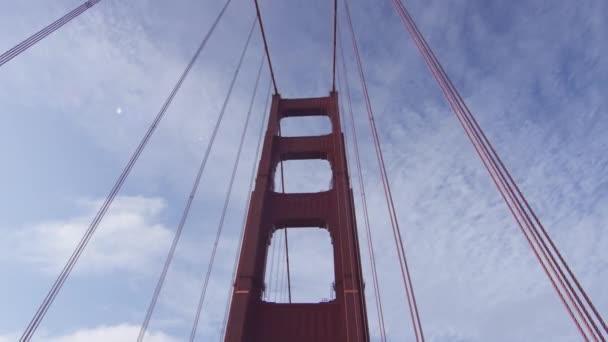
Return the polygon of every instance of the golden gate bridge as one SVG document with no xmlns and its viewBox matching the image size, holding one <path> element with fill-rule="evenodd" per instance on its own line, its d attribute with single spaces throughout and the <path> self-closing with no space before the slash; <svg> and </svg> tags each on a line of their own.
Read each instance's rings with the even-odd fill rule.
<svg viewBox="0 0 608 342">
<path fill-rule="evenodd" d="M 252 23 L 224 101 L 199 167 L 141 326 L 137 341 L 143 341 L 164 284 L 202 176 L 252 37 L 256 32 L 260 31 L 265 51 L 259 66 L 228 189 L 189 339 L 195 339 L 234 181 L 256 95 L 260 90 L 260 77 L 265 67 L 269 70 L 271 78 L 266 94 L 266 130 L 260 130 L 257 152 L 258 167 L 252 171 L 247 215 L 243 220 L 239 252 L 234 262 L 231 291 L 222 326 L 221 340 L 230 341 L 370 341 L 369 319 L 376 320 L 380 341 L 386 341 L 387 337 L 372 236 L 358 141 L 350 89 L 352 80 L 347 72 L 342 31 L 349 35 L 372 138 L 404 290 L 409 314 L 403 321 L 409 321 L 416 341 L 425 341 L 424 319 L 419 312 L 415 294 L 415 276 L 410 272 L 406 256 L 406 245 L 399 222 L 369 92 L 355 28 L 349 8 L 349 0 L 333 1 L 333 65 L 328 97 L 283 99 L 272 66 L 272 51 L 266 37 L 260 5 L 255 1 L 256 18 Z M 583 341 L 607 341 L 608 326 L 531 206 L 462 97 L 450 79 L 401 0 L 391 0 L 394 10 L 400 18 L 476 153 L 507 206 L 521 232 Z M 319 303 L 292 303 L 291 293 L 287 228 L 320 227 L 329 231 L 332 242 L 335 279 L 333 289 L 336 297 Z M 232 2 L 227 0 L 202 38 L 199 45 L 82 237 L 21 336 L 20 341 L 30 341 L 58 295 L 146 146 Z M 330 162 L 332 174 L 331 190 L 314 193 L 285 193 L 283 162 L 290 160 L 311 160 L 322 159 Z M 265 272 L 275 264 L 269 262 L 270 238 L 276 231 L 284 234 L 282 258 L 286 260 L 287 303 L 269 301 Z M 0 67 L 82 14 L 100 4 L 102 0 L 89 0 L 0 55 Z M 325 115 L 331 121 L 331 133 L 319 136 L 289 137 L 281 135 L 281 118 Z M 370 258 L 371 280 L 376 317 L 368 317 L 359 241 L 364 241 Z M 359 235 L 355 210 L 355 201 L 349 173 L 350 168 L 356 169 L 363 221 L 363 239 Z M 273 180 L 280 169 L 281 189 L 276 189 Z M 353 148 L 354 161 L 347 157 L 347 144 Z M 346 20 L 340 21 L 339 11 L 344 11 Z"/>
</svg>

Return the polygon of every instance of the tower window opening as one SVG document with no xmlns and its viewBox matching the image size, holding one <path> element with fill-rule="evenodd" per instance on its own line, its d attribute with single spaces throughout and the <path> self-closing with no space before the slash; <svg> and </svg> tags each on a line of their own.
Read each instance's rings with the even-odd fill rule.
<svg viewBox="0 0 608 342">
<path fill-rule="evenodd" d="M 311 159 L 309 160 L 291 160 L 283 161 L 283 175 L 285 187 L 284 192 L 282 187 L 281 170 L 280 162 L 277 166 L 274 181 L 274 192 L 297 193 L 311 193 L 327 191 L 333 187 L 332 181 L 333 177 L 331 166 L 327 160 L 317 159 Z"/>
<path fill-rule="evenodd" d="M 331 122 L 328 116 L 320 115 L 316 115 L 314 116 L 295 116 L 282 118 L 280 122 L 281 136 L 288 137 L 317 136 L 326 135 L 332 133 L 332 127 Z"/>
<path fill-rule="evenodd" d="M 287 231 L 288 253 L 292 303 L 316 303 L 327 302 L 335 299 L 335 293 L 334 286 L 335 282 L 333 249 L 330 234 L 325 228 L 308 227 L 304 228 L 287 228 L 277 229 L 272 236 L 267 255 L 265 271 L 265 290 L 262 299 L 267 302 L 284 303 L 289 303 L 289 296 L 287 276 L 287 260 L 285 246 L 285 230 Z"/>
</svg>

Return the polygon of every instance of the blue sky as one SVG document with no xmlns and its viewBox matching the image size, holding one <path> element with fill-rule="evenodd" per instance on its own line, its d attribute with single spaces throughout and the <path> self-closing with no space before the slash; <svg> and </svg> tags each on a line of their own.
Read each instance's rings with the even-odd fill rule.
<svg viewBox="0 0 608 342">
<path fill-rule="evenodd" d="M 171 89 L 223 2 L 218 0 L 132 1 L 106 0 L 0 69 L 0 209 L 0 304 L 0 341 L 16 341 L 90 220 Z M 585 2 L 410 0 L 405 3 L 451 77 L 604 317 L 608 316 L 608 293 L 603 289 L 608 281 L 608 100 L 604 94 L 608 81 L 606 1 L 590 0 Z M 352 0 L 351 7 L 398 213 L 405 238 L 423 324 L 429 341 L 576 341 L 577 333 L 477 158 L 388 0 Z M 220 108 L 255 11 L 251 0 L 234 1 L 97 233 L 39 330 L 38 341 L 133 341 L 208 138 Z M 207 169 L 151 326 L 149 341 L 180 341 L 189 331 L 236 150 L 263 48 L 257 33 L 249 50 Z M 261 4 L 279 88 L 285 98 L 327 95 L 331 80 L 331 1 L 322 0 L 265 1 Z M 401 341 L 413 340 L 377 170 L 349 40 L 344 40 L 361 148 L 389 339 Z M 199 341 L 218 339 L 254 154 L 255 139 L 263 117 L 268 72 L 264 72 L 248 135 L 199 330 Z M 78 0 L 36 1 L 3 3 L 0 15 L 0 51 L 4 51 L 82 2 Z M 300 189 L 323 179 L 288 164 L 288 188 Z M 378 338 L 373 301 L 368 289 L 370 322 L 374 338 Z M 302 276 L 315 276 L 327 271 L 313 267 L 302 269 Z M 316 249 L 295 258 L 315 261 Z M 369 274 L 367 253 L 363 251 L 365 273 Z M 315 244 L 303 238 L 300 250 Z M 315 289 L 329 289 L 329 284 L 314 284 Z"/>
</svg>

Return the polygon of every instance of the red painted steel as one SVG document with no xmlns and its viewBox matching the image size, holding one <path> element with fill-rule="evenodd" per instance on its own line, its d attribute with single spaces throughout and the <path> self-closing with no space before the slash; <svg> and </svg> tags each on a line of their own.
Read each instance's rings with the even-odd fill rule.
<svg viewBox="0 0 608 342">
<path fill-rule="evenodd" d="M 333 91 L 328 97 L 301 99 L 283 99 L 278 95 L 274 95 L 255 186 L 250 204 L 226 331 L 225 342 L 245 341 L 250 342 L 304 342 L 369 341 L 369 336 L 353 199 L 346 161 L 346 154 L 338 107 L 338 95 Z M 264 280 L 267 254 L 271 236 L 275 229 L 305 227 L 323 227 L 330 232 L 335 257 L 327 262 L 334 262 L 336 299 L 327 302 L 300 304 L 263 302 Z M 275 191 L 273 182 L 278 162 L 293 159 L 327 159 L 332 167 L 332 190 L 316 193 L 283 194 Z M 280 137 L 278 133 L 280 119 L 289 116 L 327 115 L 332 123 L 332 134 L 313 137 Z"/>
</svg>

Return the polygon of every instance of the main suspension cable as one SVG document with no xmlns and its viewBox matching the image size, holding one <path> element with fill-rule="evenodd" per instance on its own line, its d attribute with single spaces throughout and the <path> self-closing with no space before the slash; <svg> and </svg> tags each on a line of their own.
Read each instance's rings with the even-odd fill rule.
<svg viewBox="0 0 608 342">
<path fill-rule="evenodd" d="M 338 0 L 334 0 L 333 3 L 334 7 L 333 14 L 333 61 L 332 59 L 333 66 L 332 87 L 332 91 L 335 92 L 336 90 L 336 79 L 337 69 L 336 65 L 337 53 L 337 28 L 338 28 L 337 24 L 338 18 Z"/>
<path fill-rule="evenodd" d="M 204 303 L 209 282 L 213 268 L 219 242 L 223 229 L 226 215 L 232 194 L 234 182 L 240 161 L 243 147 L 253 108 L 264 63 L 263 57 L 261 60 L 256 79 L 253 92 L 246 117 L 246 119 L 242 130 L 237 152 L 233 165 L 228 187 L 216 233 L 215 239 L 206 272 L 202 289 L 198 303 L 194 321 L 190 336 L 190 342 L 193 342 L 195 338 L 200 317 Z M 247 44 L 248 44 L 255 26 L 255 20 L 249 35 Z"/>
<path fill-rule="evenodd" d="M 71 272 L 74 266 L 79 259 L 83 251 L 90 240 L 125 181 L 136 162 L 165 114 L 189 73 L 218 24 L 231 0 L 228 0 L 205 35 L 202 41 L 163 105 L 134 152 L 124 169 L 84 234 L 73 253 L 70 257 L 50 290 L 27 327 L 20 339 L 20 342 L 25 342 L 30 340 Z"/>
<path fill-rule="evenodd" d="M 88 0 L 63 16 L 39 31 L 7 51 L 0 55 L 0 67 L 8 62 L 55 31 L 63 26 L 101 1 L 102 0 Z"/>
<path fill-rule="evenodd" d="M 253 165 L 248 187 L 249 192 L 242 219 L 240 236 L 237 245 L 239 247 L 236 252 L 233 266 L 229 294 L 227 298 L 225 311 L 220 336 L 220 342 L 224 340 L 227 324 L 228 316 L 233 295 L 233 291 L 236 284 L 236 275 L 245 234 L 247 219 L 251 202 L 252 193 L 254 190 L 254 183 L 257 172 L 258 159 L 261 149 L 261 144 L 263 140 L 265 126 L 270 101 L 270 93 L 272 85 L 271 79 L 268 85 L 266 95 L 266 101 L 263 114 L 257 141 L 256 150 L 255 148 L 256 153 L 253 159 Z"/>
<path fill-rule="evenodd" d="M 587 336 L 582 329 L 570 306 L 574 307 L 575 311 L 582 319 L 583 323 L 595 341 L 605 339 L 568 278 L 565 274 L 555 257 L 554 252 L 570 277 L 575 283 L 578 290 L 595 315 L 595 319 L 601 324 L 605 331 L 608 332 L 605 322 L 600 315 L 548 234 L 546 230 L 522 193 L 475 118 L 432 51 L 403 4 L 399 1 L 393 0 L 393 4 L 404 24 L 414 40 L 430 70 L 467 135 L 502 196 L 515 219 L 561 300 L 565 306 L 582 336 L 587 341 Z M 571 304 L 566 303 L 562 290 Z M 534 217 L 537 227 L 530 216 Z M 545 263 L 549 266 L 550 270 L 546 268 Z M 527 228 L 530 236 L 525 232 Z M 547 246 L 546 239 L 551 248 Z M 556 285 L 554 278 L 558 281 Z"/>
<path fill-rule="evenodd" d="M 367 111 L 375 149 L 383 185 L 384 192 L 392 228 L 395 243 L 398 254 L 402 276 L 415 335 L 417 341 L 423 341 L 425 340 L 417 305 L 410 273 L 408 265 L 403 241 L 395 209 L 387 173 L 375 122 L 361 60 L 355 33 L 348 4 L 348 0 L 345 0 L 345 10 L 353 47 L 355 54 L 357 65 Z"/>
<path fill-rule="evenodd" d="M 253 31 L 252 27 L 245 46 L 239 60 L 234 74 L 229 87 L 228 94 L 222 106 L 200 164 L 198 169 L 185 207 L 183 211 L 170 248 L 165 260 L 163 267 L 141 326 L 137 340 L 139 342 L 143 341 L 159 296 L 165 282 L 167 274 L 173 259 L 175 251 L 180 239 L 184 227 L 189 215 L 193 201 L 198 190 L 201 179 L 207 164 L 210 153 L 214 145 L 217 134 L 226 112 L 227 106 L 243 61 Z"/>
<path fill-rule="evenodd" d="M 258 0 L 254 0 L 256 11 L 257 18 L 258 20 L 264 46 L 266 56 L 270 71 L 270 73 L 274 89 L 274 93 L 275 95 L 279 94 L 273 69 L 272 65 L 269 51 L 266 37 L 262 19 L 259 6 Z"/>
<path fill-rule="evenodd" d="M 377 271 L 373 241 L 371 233 L 364 181 L 363 180 L 358 141 L 355 125 L 349 86 L 348 77 L 341 38 L 341 36 L 337 36 L 340 49 L 343 74 L 343 79 L 340 78 L 340 72 L 337 73 L 338 82 L 341 91 L 343 88 L 347 98 L 348 110 L 348 115 L 344 114 L 345 124 L 349 123 L 350 132 L 353 138 L 353 144 L 355 160 L 356 164 L 361 201 L 363 210 L 364 222 L 367 240 L 368 252 L 370 256 L 370 262 L 372 273 L 372 281 L 374 292 L 374 297 L 376 306 L 378 323 L 380 334 L 380 338 L 382 342 L 386 342 L 386 333 L 381 299 Z M 350 120 L 346 119 L 348 116 Z"/>
</svg>

